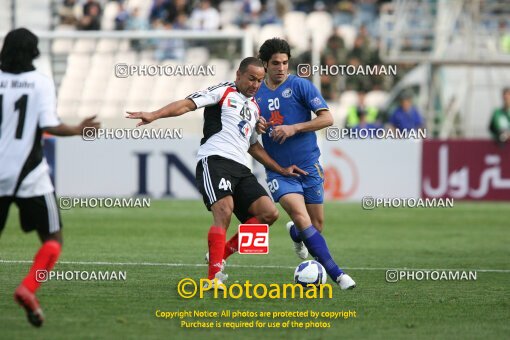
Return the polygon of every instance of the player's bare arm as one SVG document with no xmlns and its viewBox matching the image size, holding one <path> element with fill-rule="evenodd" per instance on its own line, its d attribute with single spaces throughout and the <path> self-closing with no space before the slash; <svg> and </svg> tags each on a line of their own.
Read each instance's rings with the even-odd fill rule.
<svg viewBox="0 0 510 340">
<path fill-rule="evenodd" d="M 317 117 L 309 121 L 291 125 L 280 125 L 275 127 L 273 131 L 272 136 L 273 140 L 280 143 L 280 144 L 284 143 L 287 138 L 291 137 L 297 133 L 304 132 L 316 131 L 332 125 L 333 123 L 333 118 L 330 111 L 325 109 L 326 110 L 321 110 L 316 113 Z"/>
<path fill-rule="evenodd" d="M 137 125 L 137 127 L 143 125 L 149 124 L 154 121 L 161 118 L 176 117 L 184 114 L 190 111 L 194 111 L 196 108 L 196 104 L 190 99 L 183 99 L 171 103 L 155 111 L 151 112 L 128 112 L 126 118 L 133 119 L 142 119 Z"/>
<path fill-rule="evenodd" d="M 92 116 L 83 120 L 79 125 L 73 126 L 68 125 L 63 123 L 57 126 L 44 128 L 44 131 L 56 136 L 69 136 L 82 135 L 84 128 L 96 128 L 96 129 L 100 127 L 100 123 L 95 120 L 96 116 Z"/>
<path fill-rule="evenodd" d="M 256 144 L 252 144 L 248 150 L 249 154 L 265 167 L 269 169 L 282 175 L 287 176 L 296 177 L 300 175 L 308 175 L 308 173 L 295 165 L 292 165 L 286 168 L 281 167 L 276 161 L 269 156 L 263 147 L 259 142 L 254 143 Z"/>
</svg>

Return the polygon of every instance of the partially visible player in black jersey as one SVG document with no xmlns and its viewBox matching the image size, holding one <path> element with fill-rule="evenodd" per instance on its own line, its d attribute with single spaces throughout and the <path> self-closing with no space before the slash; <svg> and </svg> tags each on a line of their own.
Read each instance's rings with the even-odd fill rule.
<svg viewBox="0 0 510 340">
<path fill-rule="evenodd" d="M 61 123 L 56 113 L 56 96 L 53 80 L 34 70 L 33 61 L 39 54 L 37 37 L 27 29 L 21 28 L 7 33 L 0 55 L 0 235 L 5 225 L 10 205 L 14 203 L 18 206 L 21 226 L 24 232 L 36 230 L 43 245 L 36 254 L 28 274 L 15 291 L 14 298 L 26 311 L 29 322 L 38 328 L 42 325 L 44 317 L 35 293 L 47 274 L 52 269 L 60 254 L 62 242 L 62 226 L 59 212 L 56 202 L 54 189 L 49 176 L 49 168 L 43 155 L 41 138 L 43 131 L 59 136 L 67 136 L 80 135 L 86 127 L 100 127 L 93 117 L 84 120 L 80 125 L 72 126 Z"/>
</svg>

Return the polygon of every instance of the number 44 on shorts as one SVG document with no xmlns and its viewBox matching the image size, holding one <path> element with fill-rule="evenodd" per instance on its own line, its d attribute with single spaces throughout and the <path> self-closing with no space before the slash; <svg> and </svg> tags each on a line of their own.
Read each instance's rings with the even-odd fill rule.
<svg viewBox="0 0 510 340">
<path fill-rule="evenodd" d="M 266 224 L 240 224 L 238 230 L 239 239 L 238 248 L 239 254 L 268 254 L 269 250 L 269 226 Z"/>
<path fill-rule="evenodd" d="M 226 178 L 221 178 L 218 188 L 221 190 L 228 191 L 232 191 L 231 187 L 231 183 L 230 181 L 225 179 Z"/>
</svg>

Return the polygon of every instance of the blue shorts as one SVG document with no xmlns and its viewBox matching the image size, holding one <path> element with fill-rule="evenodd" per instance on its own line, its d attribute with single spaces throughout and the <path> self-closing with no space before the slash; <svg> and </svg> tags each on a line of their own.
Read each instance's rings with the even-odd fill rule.
<svg viewBox="0 0 510 340">
<path fill-rule="evenodd" d="M 298 177 L 287 177 L 268 170 L 267 173 L 267 184 L 274 201 L 278 202 L 283 195 L 291 193 L 297 193 L 303 195 L 306 204 L 322 204 L 324 199 L 324 190 L 323 186 L 324 180 L 324 173 L 320 164 L 317 162 L 310 166 L 301 169 L 305 170 L 309 175 L 301 175 Z"/>
</svg>

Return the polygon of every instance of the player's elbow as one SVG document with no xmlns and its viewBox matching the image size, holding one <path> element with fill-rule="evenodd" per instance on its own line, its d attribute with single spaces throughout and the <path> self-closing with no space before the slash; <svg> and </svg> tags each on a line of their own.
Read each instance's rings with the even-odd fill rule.
<svg viewBox="0 0 510 340">
<path fill-rule="evenodd" d="M 334 121 L 334 120 L 330 112 L 328 112 L 328 113 L 324 115 L 324 127 L 328 127 L 333 125 Z"/>
</svg>

